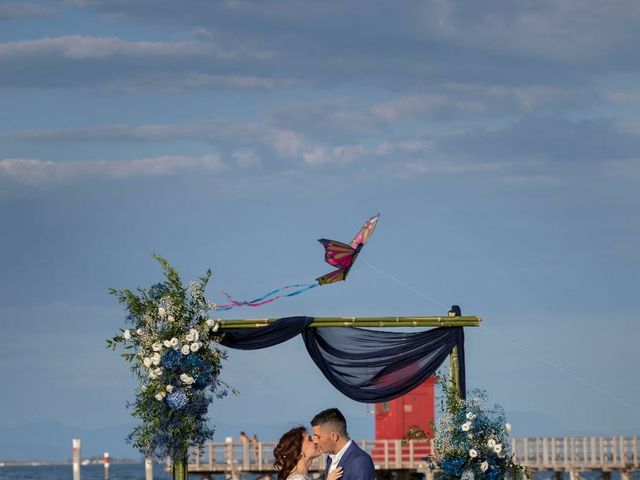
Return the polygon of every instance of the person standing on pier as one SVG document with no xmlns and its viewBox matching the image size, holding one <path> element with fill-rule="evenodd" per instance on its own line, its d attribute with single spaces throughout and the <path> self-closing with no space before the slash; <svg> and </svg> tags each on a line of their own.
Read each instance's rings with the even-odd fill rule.
<svg viewBox="0 0 640 480">
<path fill-rule="evenodd" d="M 298 426 L 284 433 L 281 437 L 273 452 L 274 460 L 274 467 L 278 472 L 278 480 L 309 480 L 309 467 L 314 459 L 320 456 L 320 451 L 304 426 Z M 342 475 L 342 471 L 336 470 L 332 474 L 327 480 L 339 480 Z"/>
<path fill-rule="evenodd" d="M 259 463 L 260 454 L 260 445 L 258 437 L 256 433 L 254 433 L 251 439 L 251 445 L 253 452 L 254 457 L 254 461 L 255 463 Z"/>
<path fill-rule="evenodd" d="M 249 438 L 244 431 L 240 431 L 240 442 L 242 443 L 243 449 L 243 455 L 244 463 L 247 464 L 250 462 L 249 444 L 250 440 Z"/>
<path fill-rule="evenodd" d="M 333 473 L 340 468 L 343 473 L 342 480 L 375 480 L 375 469 L 373 461 L 369 454 L 363 450 L 349 438 L 346 419 L 336 407 L 319 412 L 311 421 L 313 433 L 313 440 L 322 453 L 328 454 L 327 462 L 325 470 L 325 479 L 330 480 Z"/>
</svg>

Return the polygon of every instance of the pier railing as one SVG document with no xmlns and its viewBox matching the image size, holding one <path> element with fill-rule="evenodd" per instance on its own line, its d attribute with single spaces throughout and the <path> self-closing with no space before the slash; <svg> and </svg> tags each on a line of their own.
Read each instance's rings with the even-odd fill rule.
<svg viewBox="0 0 640 480">
<path fill-rule="evenodd" d="M 640 470 L 640 456 L 638 436 L 600 436 L 578 437 L 545 437 L 515 438 L 511 439 L 511 447 L 518 462 L 534 470 L 599 470 L 603 471 L 622 470 Z"/>
<path fill-rule="evenodd" d="M 550 437 L 511 438 L 511 447 L 517 462 L 533 470 L 565 471 L 574 472 L 588 470 L 607 472 L 615 471 L 626 472 L 640 470 L 640 439 L 636 436 Z M 204 449 L 191 451 L 189 466 L 189 472 L 223 472 L 237 474 L 248 472 L 268 474 L 273 473 L 273 452 L 276 442 L 260 442 L 254 445 L 240 443 L 210 442 Z M 426 471 L 426 463 L 424 458 L 432 452 L 432 441 L 411 440 L 405 444 L 400 440 L 357 440 L 358 445 L 370 453 L 378 470 L 409 470 Z M 313 462 L 310 471 L 322 471 L 327 458 L 323 455 Z"/>
<path fill-rule="evenodd" d="M 191 452 L 189 464 L 189 472 L 264 472 L 273 471 L 273 452 L 276 442 L 259 442 L 257 446 L 248 445 L 238 442 L 229 443 L 221 442 L 209 442 L 205 448 L 201 450 L 195 449 Z M 402 469 L 418 469 L 424 466 L 424 457 L 430 454 L 432 450 L 431 441 L 413 440 L 403 445 L 401 440 L 356 440 L 359 446 L 371 454 L 377 468 L 389 470 Z M 321 455 L 311 464 L 310 471 L 323 471 L 326 463 L 326 455 Z"/>
</svg>

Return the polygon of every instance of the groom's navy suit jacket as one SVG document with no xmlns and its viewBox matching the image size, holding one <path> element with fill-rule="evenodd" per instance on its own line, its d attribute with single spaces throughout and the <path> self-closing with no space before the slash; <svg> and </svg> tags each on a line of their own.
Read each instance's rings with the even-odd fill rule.
<svg viewBox="0 0 640 480">
<path fill-rule="evenodd" d="M 353 441 L 347 449 L 339 461 L 338 466 L 343 468 L 343 474 L 340 480 L 375 480 L 375 470 L 373 461 L 369 454 L 363 450 Z M 331 458 L 327 456 L 327 462 L 325 470 L 325 479 L 327 478 L 331 462 Z"/>
</svg>

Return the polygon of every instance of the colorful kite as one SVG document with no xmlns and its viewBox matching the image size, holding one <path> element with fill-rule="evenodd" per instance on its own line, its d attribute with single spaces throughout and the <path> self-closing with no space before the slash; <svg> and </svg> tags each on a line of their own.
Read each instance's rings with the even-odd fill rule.
<svg viewBox="0 0 640 480">
<path fill-rule="evenodd" d="M 227 292 L 222 292 L 230 303 L 222 305 L 217 305 L 215 310 L 222 311 L 229 310 L 234 307 L 243 306 L 257 307 L 281 298 L 295 296 L 321 285 L 325 285 L 345 280 L 360 251 L 372 234 L 378 222 L 379 213 L 367 220 L 349 244 L 327 239 L 318 239 L 325 249 L 325 261 L 332 266 L 337 267 L 337 269 L 317 278 L 315 283 L 288 285 L 271 291 L 250 301 L 240 301 L 233 299 Z"/>
</svg>

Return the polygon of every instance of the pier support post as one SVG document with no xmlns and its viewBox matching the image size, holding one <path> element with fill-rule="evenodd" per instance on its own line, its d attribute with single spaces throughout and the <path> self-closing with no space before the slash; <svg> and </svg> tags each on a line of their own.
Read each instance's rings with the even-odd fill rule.
<svg viewBox="0 0 640 480">
<path fill-rule="evenodd" d="M 104 478 L 105 480 L 109 480 L 110 468 L 110 460 L 109 453 L 105 452 L 103 457 L 104 469 Z"/>
<path fill-rule="evenodd" d="M 569 475 L 569 480 L 580 480 L 580 472 L 577 470 L 570 470 Z"/>
<path fill-rule="evenodd" d="M 603 471 L 602 474 L 602 480 L 611 480 L 611 478 L 612 476 L 610 471 Z"/>
<path fill-rule="evenodd" d="M 153 480 L 153 459 L 149 457 L 145 458 L 145 480 Z"/>
<path fill-rule="evenodd" d="M 630 480 L 630 472 L 626 470 L 622 470 L 620 473 L 620 479 L 623 480 Z"/>
<path fill-rule="evenodd" d="M 73 457 L 73 480 L 80 480 L 80 454 L 81 440 L 76 438 L 72 439 Z"/>
</svg>

